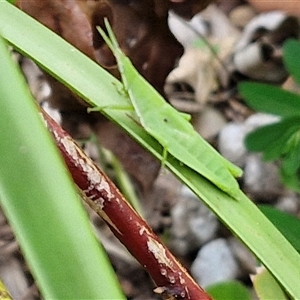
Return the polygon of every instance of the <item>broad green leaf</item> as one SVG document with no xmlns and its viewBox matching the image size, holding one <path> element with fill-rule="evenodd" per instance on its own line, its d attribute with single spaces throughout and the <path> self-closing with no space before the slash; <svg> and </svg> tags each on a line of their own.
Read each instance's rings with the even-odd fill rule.
<svg viewBox="0 0 300 300">
<path fill-rule="evenodd" d="M 300 192 L 300 171 L 299 173 L 300 167 L 300 159 L 299 155 L 300 151 L 300 144 L 298 143 L 293 150 L 286 154 L 282 160 L 281 168 L 280 169 L 280 173 L 282 181 L 287 187 L 295 191 Z"/>
<path fill-rule="evenodd" d="M 251 277 L 253 284 L 255 290 L 259 299 L 262 300 L 288 300 L 287 296 L 278 283 L 270 273 L 270 272 L 263 267 L 261 267 L 257 269 L 257 274 L 253 275 L 251 275 Z"/>
<path fill-rule="evenodd" d="M 0 0 L 0 32 L 9 42 L 29 57 L 33 57 L 44 69 L 48 70 L 84 99 L 96 106 L 105 107 L 103 113 L 125 130 L 135 139 L 158 159 L 162 159 L 160 144 L 133 120 L 137 117 L 132 110 L 128 109 L 128 102 L 125 96 L 119 93 L 122 86 L 118 81 L 108 74 L 78 51 L 48 30 L 9 4 Z M 166 166 L 192 190 L 199 198 L 203 200 L 210 209 L 230 228 L 233 233 L 241 239 L 281 283 L 292 297 L 296 299 L 300 299 L 300 256 L 274 226 L 246 196 L 241 192 L 235 201 L 191 169 L 183 166 L 170 156 L 165 161 Z M 117 106 L 125 109 L 113 109 Z"/>
<path fill-rule="evenodd" d="M 10 223 L 19 242 L 34 276 L 45 299 L 124 299 L 112 269 L 106 255 L 97 242 L 86 214 L 65 166 L 40 116 L 36 105 L 20 72 L 15 65 L 1 36 L 0 37 L 0 132 L 0 203 Z M 0 13 L 5 4 L 12 6 L 5 2 L 0 2 Z"/>
<path fill-rule="evenodd" d="M 290 139 L 296 132 L 300 130 L 300 116 L 289 117 L 278 122 L 261 127 L 248 134 L 245 140 L 245 144 L 248 150 L 256 152 L 263 152 L 263 158 L 266 160 L 273 160 L 278 158 L 282 155 L 286 153 L 288 149 Z"/>
<path fill-rule="evenodd" d="M 211 296 L 213 300 L 234 300 L 238 299 L 247 300 L 251 300 L 250 292 L 249 291 L 244 285 L 237 281 L 228 281 L 230 282 L 225 282 L 217 283 L 208 287 L 206 290 L 209 295 Z"/>
<path fill-rule="evenodd" d="M 285 65 L 288 71 L 296 81 L 300 84 L 300 62 L 299 58 L 300 48 L 300 42 L 294 39 L 290 39 L 284 43 L 283 50 L 283 57 Z"/>
<path fill-rule="evenodd" d="M 249 151 L 258 152 L 262 152 L 276 144 L 279 137 L 282 136 L 282 133 L 285 133 L 285 127 L 281 126 L 280 122 L 277 123 L 268 125 L 267 125 L 254 130 L 246 136 L 245 140 L 245 144 L 247 148 Z M 280 151 L 278 152 L 278 156 L 282 153 L 281 148 L 282 148 L 282 144 L 281 143 L 277 146 L 280 147 Z"/>
<path fill-rule="evenodd" d="M 299 253 L 300 251 L 300 238 L 299 240 L 300 232 L 300 219 L 294 216 L 284 212 L 280 211 L 279 210 L 267 205 L 259 205 L 260 210 L 265 214 L 268 218 L 289 241 L 295 248 Z"/>
<path fill-rule="evenodd" d="M 239 84 L 239 91 L 247 104 L 255 110 L 284 117 L 287 117 L 296 115 L 300 115 L 300 96 L 276 86 L 268 84 L 252 82 L 244 82 Z"/>
<path fill-rule="evenodd" d="M 297 116 L 284 119 L 279 122 L 261 127 L 248 134 L 245 140 L 246 147 L 251 151 L 262 152 L 264 160 L 274 160 L 280 158 L 282 162 L 280 171 L 282 180 L 288 187 L 296 191 L 300 191 L 299 177 L 300 157 L 299 159 L 300 145 L 299 141 L 300 125 L 300 118 Z"/>
<path fill-rule="evenodd" d="M 282 183 L 288 188 L 298 193 L 300 193 L 300 183 L 299 176 L 298 172 L 294 174 L 286 174 L 284 169 L 282 166 L 280 169 L 280 174 Z"/>
</svg>

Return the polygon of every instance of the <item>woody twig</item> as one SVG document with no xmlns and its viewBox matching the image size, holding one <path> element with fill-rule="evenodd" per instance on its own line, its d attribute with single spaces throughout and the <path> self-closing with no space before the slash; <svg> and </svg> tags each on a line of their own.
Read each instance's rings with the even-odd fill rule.
<svg viewBox="0 0 300 300">
<path fill-rule="evenodd" d="M 136 213 L 113 183 L 109 179 L 93 162 L 81 149 L 67 133 L 51 118 L 45 112 L 41 112 L 47 124 L 48 128 L 52 133 L 59 149 L 75 182 L 82 192 L 84 201 L 105 221 L 115 235 L 125 246 L 129 251 L 149 273 L 157 286 L 155 292 L 161 294 L 164 299 L 170 299 L 209 300 L 210 298 L 202 288 L 197 285 L 187 271 L 161 242 L 146 222 Z"/>
</svg>

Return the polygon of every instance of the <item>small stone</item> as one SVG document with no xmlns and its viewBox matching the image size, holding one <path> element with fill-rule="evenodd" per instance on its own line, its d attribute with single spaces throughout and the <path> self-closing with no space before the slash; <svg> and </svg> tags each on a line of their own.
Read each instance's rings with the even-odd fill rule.
<svg viewBox="0 0 300 300">
<path fill-rule="evenodd" d="M 61 124 L 62 119 L 61 116 L 60 112 L 58 110 L 51 107 L 48 102 L 43 102 L 41 106 L 42 106 L 42 107 L 48 115 L 58 123 Z"/>
<path fill-rule="evenodd" d="M 244 123 L 236 122 L 229 123 L 220 131 L 218 143 L 218 148 L 221 154 L 230 161 L 239 166 L 244 167 L 248 153 L 246 148 L 244 142 L 246 135 L 258 127 L 273 123 L 279 120 L 277 116 L 261 113 L 257 113 L 250 116 Z"/>
<path fill-rule="evenodd" d="M 208 243 L 201 248 L 196 258 L 191 267 L 191 272 L 198 284 L 204 287 L 219 282 L 225 281 L 232 280 L 238 277 L 239 273 L 239 268 L 234 256 L 226 240 L 221 238 L 215 240 Z"/>
<path fill-rule="evenodd" d="M 26 58 L 22 58 L 21 66 L 24 73 L 26 77 L 27 82 L 32 93 L 38 103 L 40 103 L 47 99 L 51 93 L 51 89 L 45 78 L 45 76 L 39 67 L 31 60 Z"/>
<path fill-rule="evenodd" d="M 243 168 L 247 152 L 244 143 L 245 131 L 245 127 L 243 123 L 230 123 L 224 127 L 221 131 L 219 135 L 218 148 L 221 154 L 230 161 L 239 166 Z"/>
<path fill-rule="evenodd" d="M 232 10 L 229 16 L 230 19 L 235 26 L 239 28 L 244 28 L 252 18 L 254 18 L 256 14 L 254 10 L 251 6 L 247 5 L 240 5 L 238 6 Z"/>
<path fill-rule="evenodd" d="M 286 191 L 286 192 L 283 196 L 279 197 L 275 206 L 278 209 L 284 212 L 291 214 L 297 214 L 299 210 L 300 205 L 300 201 L 299 197 L 295 192 L 291 191 Z"/>
<path fill-rule="evenodd" d="M 194 125 L 196 129 L 204 139 L 209 140 L 213 139 L 220 131 L 225 125 L 226 121 L 223 115 L 217 110 L 207 105 L 208 106 L 205 106 L 201 114 L 197 120 L 195 125 Z"/>
<path fill-rule="evenodd" d="M 193 213 L 195 214 L 191 214 L 189 218 L 189 224 L 190 232 L 194 237 L 197 242 L 198 245 L 201 245 L 214 237 L 219 225 L 219 224 L 214 214 L 209 211 L 206 207 L 201 205 L 198 210 Z"/>
<path fill-rule="evenodd" d="M 283 193 L 284 187 L 280 181 L 280 177 L 278 167 L 275 162 L 266 162 L 262 161 L 260 154 L 250 154 L 246 159 L 244 171 L 244 189 L 253 197 L 263 199 L 266 201 L 273 201 Z"/>
<path fill-rule="evenodd" d="M 172 220 L 170 247 L 177 255 L 186 255 L 191 252 L 200 248 L 205 243 L 215 237 L 217 231 L 219 227 L 219 223 L 216 217 L 188 188 L 184 186 L 181 191 L 178 201 L 171 212 Z"/>
<path fill-rule="evenodd" d="M 0 267 L 0 273 L 1 279 L 9 292 L 11 295 L 13 299 L 22 299 L 28 290 L 28 286 L 26 280 L 24 276 L 24 272 L 20 263 L 18 260 L 12 257 L 7 257 L 5 261 L 1 258 Z"/>
<path fill-rule="evenodd" d="M 261 113 L 256 113 L 247 118 L 247 119 L 245 122 L 245 131 L 247 134 L 257 128 L 262 126 L 270 124 L 276 122 L 277 122 L 281 119 L 279 117 L 274 115 Z"/>
<path fill-rule="evenodd" d="M 256 268 L 257 264 L 257 261 L 255 257 L 245 245 L 241 243 L 238 239 L 234 237 L 231 237 L 228 239 L 228 243 L 233 253 L 237 259 L 242 270 L 246 274 L 240 274 L 243 275 L 248 276 L 249 273 L 255 273 Z"/>
</svg>

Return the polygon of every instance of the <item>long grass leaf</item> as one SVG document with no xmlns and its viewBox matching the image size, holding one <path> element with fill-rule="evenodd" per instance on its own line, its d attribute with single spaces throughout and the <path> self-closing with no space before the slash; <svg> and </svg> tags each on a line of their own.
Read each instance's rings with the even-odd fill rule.
<svg viewBox="0 0 300 300">
<path fill-rule="evenodd" d="M 104 252 L 102 251 L 95 238 L 74 186 L 53 142 L 40 117 L 36 106 L 30 94 L 24 79 L 11 58 L 2 38 L 0 36 L 0 68 L 1 72 L 0 89 L 0 202 L 12 226 L 34 275 L 45 299 L 123 299 L 111 267 Z"/>
</svg>

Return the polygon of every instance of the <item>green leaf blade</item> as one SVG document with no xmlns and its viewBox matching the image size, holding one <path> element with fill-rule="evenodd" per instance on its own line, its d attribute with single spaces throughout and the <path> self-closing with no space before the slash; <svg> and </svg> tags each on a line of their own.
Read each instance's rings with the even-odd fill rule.
<svg viewBox="0 0 300 300">
<path fill-rule="evenodd" d="M 290 39 L 285 42 L 283 46 L 283 53 L 284 63 L 287 69 L 294 79 L 300 84 L 300 63 L 299 59 L 300 45 L 299 41 L 298 41 L 294 39 Z"/>
<path fill-rule="evenodd" d="M 263 156 L 265 160 L 273 160 L 278 158 L 285 154 L 288 150 L 290 141 L 292 137 L 296 132 L 300 130 L 300 117 L 298 116 L 288 118 L 284 119 L 279 122 L 263 126 L 255 130 L 247 135 L 245 139 L 245 144 L 248 150 L 255 152 L 263 152 Z"/>
<path fill-rule="evenodd" d="M 244 82 L 239 85 L 239 91 L 243 97 L 247 104 L 255 110 L 284 117 L 288 117 L 298 115 L 300 115 L 300 96 L 291 92 L 285 90 L 276 86 L 273 86 L 268 84 L 251 82 Z"/>
<path fill-rule="evenodd" d="M 246 287 L 239 282 L 237 281 L 230 281 L 228 282 L 223 282 L 212 285 L 207 288 L 207 292 L 209 293 L 213 300 L 232 300 L 236 299 L 251 300 L 251 298 L 250 293 Z"/>
<path fill-rule="evenodd" d="M 111 297 L 117 299 L 123 298 L 110 265 L 105 254 L 99 246 L 94 236 L 86 214 L 80 202 L 75 188 L 56 148 L 40 117 L 36 106 L 22 77 L 13 63 L 3 41 L 0 36 L 0 67 L 2 74 L 0 81 L 0 109 L 1 113 L 0 124 L 0 203 L 10 222 L 41 290 L 46 299 L 106 299 Z M 0 2 L 1 11 L 3 3 Z"/>
<path fill-rule="evenodd" d="M 283 290 L 282 288 L 272 275 L 271 276 L 270 272 L 263 267 L 261 267 L 257 269 L 258 273 L 254 275 L 251 275 L 251 277 L 253 284 L 255 290 L 259 299 L 270 300 L 274 299 L 279 300 L 288 300 L 288 298 L 286 294 Z"/>
<path fill-rule="evenodd" d="M 300 242 L 299 238 L 300 230 L 300 219 L 294 216 L 284 212 L 280 211 L 279 210 L 268 205 L 259 205 L 260 210 L 265 214 L 268 218 L 284 235 L 286 237 L 299 253 L 300 253 Z"/>
</svg>

